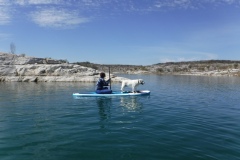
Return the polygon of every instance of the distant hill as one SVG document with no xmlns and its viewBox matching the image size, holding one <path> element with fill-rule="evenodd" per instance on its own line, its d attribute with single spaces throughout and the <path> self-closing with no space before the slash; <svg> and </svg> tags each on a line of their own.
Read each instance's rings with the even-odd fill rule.
<svg viewBox="0 0 240 160">
<path fill-rule="evenodd" d="M 234 75 L 239 76 L 240 61 L 222 60 L 206 60 L 204 61 L 198 61 L 180 62 L 176 62 L 160 63 L 153 65 L 150 67 L 149 68 L 151 72 L 162 73 L 188 74 L 192 74 L 211 75 Z"/>
<path fill-rule="evenodd" d="M 111 72 L 122 73 L 128 73 L 134 71 L 147 71 L 149 70 L 145 67 L 147 66 L 137 65 L 130 65 L 114 64 L 109 64 L 111 65 L 103 64 L 99 64 L 88 62 L 77 62 L 73 64 L 77 64 L 82 66 L 89 67 L 99 70 L 106 72 L 110 71 L 109 70 L 109 66 L 111 71 Z"/>
<path fill-rule="evenodd" d="M 84 66 L 89 67 L 107 72 L 108 72 L 110 66 L 112 72 L 120 73 L 139 74 L 146 74 L 150 73 L 157 74 L 161 74 L 192 75 L 198 75 L 219 76 L 240 76 L 240 61 L 222 60 L 205 60 L 203 61 L 195 61 L 177 62 L 173 62 L 161 63 L 150 65 L 145 66 L 141 65 L 112 65 L 96 64 L 88 62 L 79 62 L 75 63 Z"/>
</svg>

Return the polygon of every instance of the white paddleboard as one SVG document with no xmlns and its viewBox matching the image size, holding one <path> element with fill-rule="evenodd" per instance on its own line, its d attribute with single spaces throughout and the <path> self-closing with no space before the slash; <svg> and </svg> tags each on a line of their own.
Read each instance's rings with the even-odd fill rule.
<svg viewBox="0 0 240 160">
<path fill-rule="evenodd" d="M 114 91 L 110 94 L 98 94 L 94 92 L 82 93 L 73 93 L 73 97 L 75 98 L 82 97 L 105 97 L 120 96 L 139 96 L 146 95 L 150 95 L 150 91 L 148 90 L 140 90 L 142 91 L 138 91 L 134 93 L 132 92 L 114 92 Z"/>
</svg>

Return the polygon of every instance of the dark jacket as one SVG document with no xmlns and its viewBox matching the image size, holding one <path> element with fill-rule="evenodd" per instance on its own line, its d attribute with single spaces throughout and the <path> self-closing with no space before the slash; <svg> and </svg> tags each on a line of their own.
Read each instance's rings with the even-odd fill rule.
<svg viewBox="0 0 240 160">
<path fill-rule="evenodd" d="M 103 86 L 108 86 L 108 85 L 110 81 L 110 79 L 106 81 L 105 82 L 104 78 L 99 78 L 98 83 L 97 81 L 97 86 L 96 90 L 101 90 L 107 88 L 105 87 Z"/>
</svg>

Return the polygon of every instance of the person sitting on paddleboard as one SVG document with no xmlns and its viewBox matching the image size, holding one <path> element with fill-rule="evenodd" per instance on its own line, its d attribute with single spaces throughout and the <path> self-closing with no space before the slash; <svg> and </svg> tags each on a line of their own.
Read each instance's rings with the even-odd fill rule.
<svg viewBox="0 0 240 160">
<path fill-rule="evenodd" d="M 105 73 L 101 72 L 103 73 L 100 73 L 100 77 L 97 83 L 96 93 L 101 94 L 108 94 L 112 93 L 112 90 L 108 89 L 109 88 L 104 86 L 108 86 L 110 82 L 111 78 L 110 78 L 106 81 L 103 79 L 106 77 Z"/>
</svg>

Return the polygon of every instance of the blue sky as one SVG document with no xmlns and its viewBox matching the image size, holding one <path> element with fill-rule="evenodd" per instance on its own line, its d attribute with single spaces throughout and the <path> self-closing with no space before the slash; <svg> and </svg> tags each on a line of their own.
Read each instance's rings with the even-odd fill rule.
<svg viewBox="0 0 240 160">
<path fill-rule="evenodd" d="M 95 63 L 114 64 L 148 65 L 162 62 L 177 61 L 207 60 L 212 59 L 240 60 L 240 0 L 0 0 L 0 52 L 10 52 L 10 43 L 14 43 L 16 47 L 16 54 L 20 54 L 24 53 L 29 56 L 42 57 L 40 58 L 50 57 L 56 59 L 66 59 L 72 62 L 78 62 L 87 61 Z"/>
</svg>

